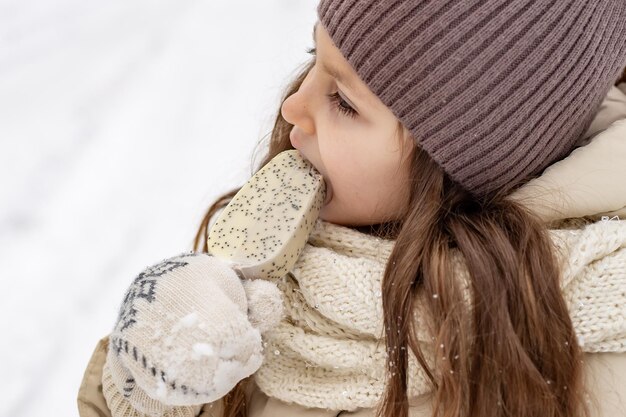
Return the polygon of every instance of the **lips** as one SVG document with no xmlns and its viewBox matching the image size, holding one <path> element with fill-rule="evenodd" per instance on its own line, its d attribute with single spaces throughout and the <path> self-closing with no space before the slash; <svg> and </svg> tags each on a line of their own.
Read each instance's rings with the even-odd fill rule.
<svg viewBox="0 0 626 417">
<path fill-rule="evenodd" d="M 302 152 L 298 150 L 298 151 L 303 158 L 304 159 L 311 164 L 312 168 L 315 172 L 323 177 L 326 188 L 325 199 L 322 205 L 326 205 L 331 199 L 333 194 L 332 191 L 332 187 L 326 175 L 325 175 L 320 171 L 315 166 Z"/>
<path fill-rule="evenodd" d="M 293 147 L 297 149 L 298 149 L 299 143 L 299 141 L 294 133 L 294 129 L 292 128 L 289 135 L 290 141 Z"/>
<path fill-rule="evenodd" d="M 299 148 L 300 142 L 299 138 L 295 132 L 293 127 L 289 134 L 290 141 L 293 147 L 298 150 L 302 157 L 310 163 L 323 177 L 325 181 L 326 187 L 326 196 L 323 205 L 325 205 L 329 203 L 333 196 L 332 187 L 329 182 L 326 175 L 325 175 L 317 168 L 313 162 L 309 160 Z"/>
<path fill-rule="evenodd" d="M 329 182 L 327 181 L 325 181 L 326 187 L 326 191 L 325 200 L 323 203 L 323 205 L 327 205 L 330 201 L 332 198 L 333 193 L 332 192 L 332 187 L 331 187 Z"/>
</svg>

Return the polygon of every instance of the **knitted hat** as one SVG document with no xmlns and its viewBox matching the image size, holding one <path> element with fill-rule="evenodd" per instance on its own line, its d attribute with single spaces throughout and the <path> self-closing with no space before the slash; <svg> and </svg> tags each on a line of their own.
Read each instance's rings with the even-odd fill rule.
<svg viewBox="0 0 626 417">
<path fill-rule="evenodd" d="M 602 101 L 626 65 L 626 0 L 321 0 L 318 6 L 319 19 L 340 51 L 369 88 L 392 111 L 424 149 L 450 177 L 475 195 L 484 196 L 500 190 L 508 190 L 571 152 L 590 124 Z"/>
</svg>

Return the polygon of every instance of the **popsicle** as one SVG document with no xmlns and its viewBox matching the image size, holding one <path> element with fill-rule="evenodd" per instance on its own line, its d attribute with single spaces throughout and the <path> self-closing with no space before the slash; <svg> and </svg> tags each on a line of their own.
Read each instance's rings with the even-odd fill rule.
<svg viewBox="0 0 626 417">
<path fill-rule="evenodd" d="M 326 196 L 326 187 L 322 175 L 296 150 L 288 150 L 277 155 L 253 176 L 240 190 L 223 210 L 208 233 L 207 244 L 209 253 L 229 263 L 242 278 L 251 279 L 261 278 L 268 279 L 282 278 L 293 267 L 305 245 L 318 217 Z"/>
</svg>

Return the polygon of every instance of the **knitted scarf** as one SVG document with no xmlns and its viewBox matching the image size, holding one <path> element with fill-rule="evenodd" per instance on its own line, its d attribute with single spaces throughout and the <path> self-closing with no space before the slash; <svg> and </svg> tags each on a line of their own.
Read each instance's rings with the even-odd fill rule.
<svg viewBox="0 0 626 417">
<path fill-rule="evenodd" d="M 292 402 L 307 407 L 347 410 L 376 407 L 384 391 L 386 350 L 383 338 L 383 315 L 381 295 L 381 283 L 386 264 L 395 242 L 374 237 L 349 228 L 318 220 L 305 248 L 292 271 L 276 283 L 283 292 L 286 316 L 276 328 L 265 335 L 265 361 L 255 375 L 255 382 L 265 394 L 288 403 Z M 550 230 L 561 263 L 563 292 L 579 342 L 585 352 L 626 352 L 626 221 L 604 219 L 594 223 L 562 225 L 559 230 Z M 414 356 L 409 354 L 409 399 L 429 392 L 426 375 L 417 364 Z M 430 338 L 418 325 L 418 337 L 428 360 Z M 459 277 L 464 275 L 463 266 L 459 264 Z M 419 305 L 415 317 L 419 319 Z"/>
</svg>

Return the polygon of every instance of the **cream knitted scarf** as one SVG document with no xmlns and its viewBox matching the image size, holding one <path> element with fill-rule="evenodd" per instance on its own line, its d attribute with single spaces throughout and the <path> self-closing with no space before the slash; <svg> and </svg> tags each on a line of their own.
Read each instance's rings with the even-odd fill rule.
<svg viewBox="0 0 626 417">
<path fill-rule="evenodd" d="M 260 389 L 269 396 L 308 407 L 348 410 L 375 407 L 384 392 L 386 348 L 382 339 L 383 323 L 381 284 L 386 262 L 395 242 L 373 237 L 345 227 L 318 220 L 306 246 L 291 273 L 277 283 L 283 292 L 286 311 L 286 316 L 276 329 L 266 334 L 264 363 L 254 376 Z M 581 345 L 586 352 L 626 352 L 626 221 L 604 220 L 595 223 L 551 230 L 563 267 L 562 289 Z M 410 354 L 409 373 L 409 398 L 429 392 L 425 375 Z M 426 341 L 426 334 L 417 332 L 421 341 Z M 428 344 L 424 343 L 424 350 L 428 352 Z"/>
</svg>

